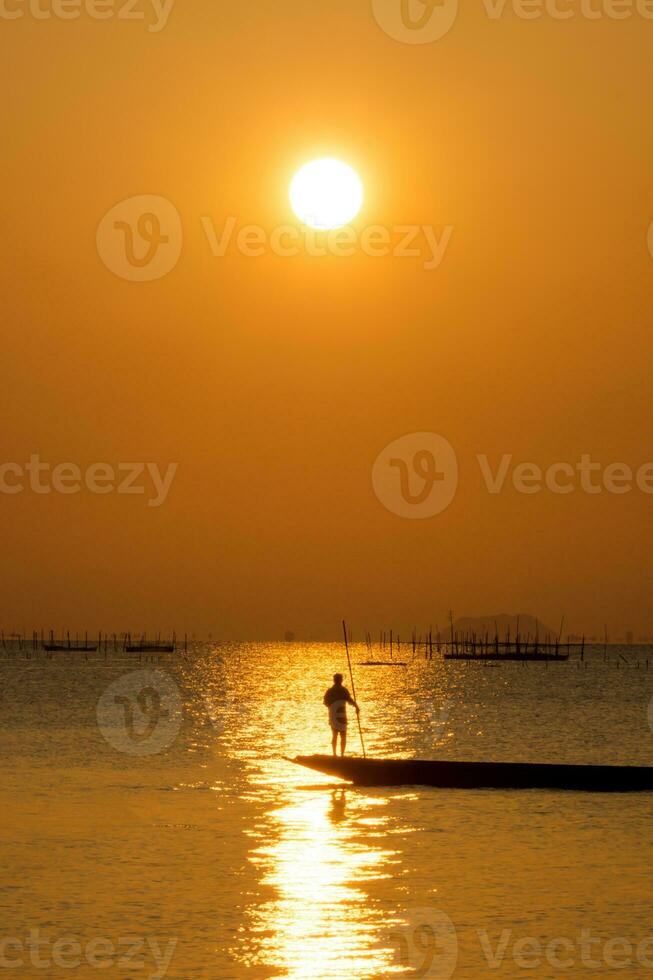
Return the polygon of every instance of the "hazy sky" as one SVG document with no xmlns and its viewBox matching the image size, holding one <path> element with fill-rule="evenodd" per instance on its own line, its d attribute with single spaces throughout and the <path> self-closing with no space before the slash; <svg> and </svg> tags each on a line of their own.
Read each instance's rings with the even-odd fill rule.
<svg viewBox="0 0 653 980">
<path fill-rule="evenodd" d="M 23 466 L 34 454 L 50 466 L 143 463 L 179 467 L 160 507 L 147 479 L 144 494 L 35 492 L 27 478 L 22 493 L 0 493 L 3 627 L 177 629 L 226 637 L 335 636 L 343 614 L 355 630 L 434 625 L 453 613 L 530 612 L 555 625 L 564 612 L 571 629 L 653 632 L 651 593 L 653 496 L 635 484 L 629 493 L 586 492 L 579 473 L 558 472 L 572 492 L 518 493 L 511 468 L 520 463 L 623 463 L 635 469 L 652 460 L 651 391 L 653 260 L 646 241 L 653 215 L 652 22 L 634 8 L 629 19 L 585 15 L 579 2 L 558 2 L 573 17 L 524 19 L 509 6 L 493 19 L 482 2 L 464 3 L 449 33 L 431 43 L 405 43 L 383 30 L 366 0 L 269 0 L 235 4 L 177 1 L 164 25 L 152 5 L 139 0 L 145 20 L 117 19 L 124 0 L 102 8 L 113 16 L 37 17 L 27 4 L 6 0 L 0 30 L 6 83 L 3 110 L 2 264 L 4 341 L 2 462 Z M 268 236 L 293 219 L 287 187 L 299 165 L 322 155 L 340 158 L 355 167 L 366 189 L 352 256 L 310 254 L 303 239 L 295 256 L 275 254 Z M 445 511 L 420 519 L 394 514 L 373 490 L 372 465 L 387 445 L 413 433 L 435 433 L 451 444 L 458 466 L 457 490 Z M 158 279 L 138 282 L 111 271 L 99 226 L 113 205 L 141 194 L 165 198 L 181 225 L 160 228 L 177 263 Z M 395 251 L 405 226 L 417 226 L 412 256 L 364 254 L 360 236 L 380 224 Z M 259 225 L 268 243 L 257 258 L 239 249 L 235 238 L 246 225 Z M 511 457 L 501 492 L 488 493 L 478 455 L 494 474 L 504 454 Z M 225 255 L 212 254 L 229 217 L 234 229 Z M 402 465 L 389 463 L 387 493 L 396 495 Z M 421 487 L 406 442 L 412 495 Z M 16 468 L 3 471 L 3 487 L 20 481 Z M 446 246 L 434 265 L 429 240 Z"/>
</svg>

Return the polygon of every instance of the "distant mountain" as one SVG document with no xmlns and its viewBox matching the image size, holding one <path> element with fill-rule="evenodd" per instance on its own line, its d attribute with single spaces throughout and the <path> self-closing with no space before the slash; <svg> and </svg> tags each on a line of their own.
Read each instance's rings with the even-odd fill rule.
<svg viewBox="0 0 653 980">
<path fill-rule="evenodd" d="M 463 617 L 455 620 L 453 626 L 454 632 L 463 633 L 474 632 L 479 638 L 487 634 L 493 638 L 498 629 L 499 638 L 505 638 L 508 632 L 514 638 L 518 630 L 521 637 L 524 638 L 529 635 L 532 639 L 537 635 L 543 639 L 548 635 L 557 636 L 558 630 L 554 630 L 531 615 L 525 614 L 516 615 L 498 614 L 498 615 L 475 617 Z"/>
</svg>

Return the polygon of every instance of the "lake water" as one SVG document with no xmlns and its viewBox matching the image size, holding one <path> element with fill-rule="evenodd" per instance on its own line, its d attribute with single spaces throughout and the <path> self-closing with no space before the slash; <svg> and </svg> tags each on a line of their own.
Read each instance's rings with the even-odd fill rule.
<svg viewBox="0 0 653 980">
<path fill-rule="evenodd" d="M 651 893 L 653 794 L 599 795 L 541 791 L 448 791 L 428 788 L 354 789 L 285 762 L 282 756 L 330 751 L 330 735 L 321 698 L 335 670 L 347 671 L 339 644 L 192 644 L 187 654 L 163 655 L 153 665 L 122 654 L 5 654 L 2 660 L 0 893 L 2 961 L 16 976 L 220 978 L 337 978 L 529 976 L 647 975 L 653 968 Z M 405 651 L 408 667 L 354 667 L 367 750 L 370 755 L 487 760 L 653 764 L 650 700 L 653 693 L 653 651 L 611 648 L 607 664 L 602 649 L 590 650 L 583 665 L 492 665 L 447 664 Z M 350 751 L 361 752 L 355 721 L 350 719 Z M 353 665 L 368 658 L 365 647 L 353 646 Z"/>
</svg>

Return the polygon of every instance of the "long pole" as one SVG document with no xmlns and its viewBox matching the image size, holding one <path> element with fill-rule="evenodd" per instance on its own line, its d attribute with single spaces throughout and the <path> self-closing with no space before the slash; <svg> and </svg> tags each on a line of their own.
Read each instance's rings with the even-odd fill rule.
<svg viewBox="0 0 653 980">
<path fill-rule="evenodd" d="M 352 689 L 352 694 L 354 701 L 357 701 L 356 697 L 354 680 L 352 667 L 349 650 L 346 624 L 344 620 L 342 622 L 345 645 Z M 357 719 L 363 754 L 363 758 L 366 758 L 366 754 L 362 730 L 359 713 L 357 710 Z"/>
</svg>

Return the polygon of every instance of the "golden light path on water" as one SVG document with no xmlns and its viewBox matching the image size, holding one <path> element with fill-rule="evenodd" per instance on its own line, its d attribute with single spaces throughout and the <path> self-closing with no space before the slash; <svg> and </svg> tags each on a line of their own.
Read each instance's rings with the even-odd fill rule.
<svg viewBox="0 0 653 980">
<path fill-rule="evenodd" d="M 391 950 L 380 947 L 378 933 L 386 924 L 369 909 L 364 884 L 372 880 L 389 877 L 393 851 L 379 847 L 357 845 L 348 829 L 346 819 L 347 789 L 335 789 L 315 794 L 272 812 L 270 821 L 276 826 L 275 843 L 254 849 L 250 860 L 260 869 L 263 884 L 274 886 L 278 897 L 252 910 L 252 930 L 270 938 L 262 941 L 262 951 L 267 962 L 280 970 L 279 976 L 299 978 L 331 978 L 343 969 L 351 978 L 387 974 L 393 970 Z M 368 826 L 375 824 L 382 830 L 384 818 L 365 818 Z M 382 809 L 383 801 L 374 801 Z"/>
<path fill-rule="evenodd" d="M 248 859 L 267 898 L 247 904 L 240 941 L 230 952 L 245 966 L 277 970 L 275 977 L 330 979 L 343 971 L 354 980 L 404 973 L 392 941 L 392 929 L 405 921 L 370 894 L 374 888 L 402 875 L 400 852 L 392 846 L 393 836 L 411 834 L 417 829 L 392 819 L 388 813 L 390 800 L 410 795 L 404 792 L 376 793 L 355 790 L 320 774 L 291 766 L 278 755 L 329 751 L 329 732 L 321 699 L 333 671 L 342 667 L 340 663 L 321 665 L 314 652 L 303 662 L 285 663 L 275 656 L 275 670 L 262 687 L 256 679 L 262 668 L 250 663 L 243 698 L 228 700 L 229 719 L 223 729 L 223 743 L 229 753 L 246 764 L 247 786 L 242 798 L 250 803 L 266 801 L 265 810 L 256 826 L 245 831 L 252 843 Z M 391 743 L 395 708 L 379 699 L 378 714 L 369 702 L 365 708 L 368 717 L 374 715 L 374 739 Z M 356 725 L 350 717 L 349 750 L 361 753 Z M 217 683 L 215 708 L 223 713 L 225 677 Z M 374 682 L 387 688 L 388 671 Z"/>
<path fill-rule="evenodd" d="M 166 746 L 154 754 L 126 753 L 107 741 L 98 724 L 97 705 L 116 684 L 141 675 L 141 664 L 123 656 L 48 660 L 7 657 L 3 665 L 0 802 L 6 825 L 0 844 L 0 863 L 9 870 L 0 888 L 4 935 L 24 938 L 36 926 L 50 942 L 73 935 L 83 944 L 135 935 L 173 950 L 165 980 L 214 977 L 218 980 L 321 980 L 429 976 L 444 980 L 474 980 L 489 975 L 497 950 L 503 958 L 497 973 L 512 978 L 526 973 L 515 960 L 516 943 L 566 940 L 578 974 L 591 972 L 580 961 L 583 929 L 598 937 L 594 952 L 606 973 L 608 942 L 622 936 L 636 946 L 650 937 L 651 794 L 599 794 L 348 787 L 283 759 L 331 749 L 322 697 L 334 671 L 348 669 L 341 644 L 193 644 L 187 656 L 162 658 L 155 670 L 179 692 L 179 715 L 162 714 L 158 722 Z M 649 722 L 650 678 L 645 669 L 618 669 L 595 650 L 583 665 L 552 669 L 450 665 L 405 651 L 406 668 L 364 667 L 365 645 L 352 646 L 367 751 L 371 756 L 641 764 L 653 762 L 653 739 Z M 544 959 L 530 975 L 553 980 L 561 974 Z M 96 980 L 98 969 L 85 962 L 74 972 L 78 980 Z M 349 750 L 360 753 L 356 728 L 351 724 Z M 146 945 L 149 975 L 157 972 L 152 947 Z M 633 961 L 623 975 L 639 972 Z"/>
</svg>

